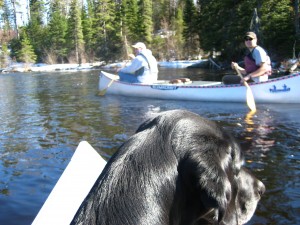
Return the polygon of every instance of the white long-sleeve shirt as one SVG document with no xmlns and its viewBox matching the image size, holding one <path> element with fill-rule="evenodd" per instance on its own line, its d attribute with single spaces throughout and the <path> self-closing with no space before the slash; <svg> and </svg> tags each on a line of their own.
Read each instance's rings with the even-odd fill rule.
<svg viewBox="0 0 300 225">
<path fill-rule="evenodd" d="M 137 75 L 136 74 L 136 72 L 142 68 L 144 68 L 144 70 L 143 74 L 138 74 L 137 80 L 138 79 L 144 83 L 154 82 L 157 80 L 158 70 L 157 62 L 151 51 L 148 49 L 142 51 L 132 60 L 131 64 L 121 69 L 120 72 Z"/>
</svg>

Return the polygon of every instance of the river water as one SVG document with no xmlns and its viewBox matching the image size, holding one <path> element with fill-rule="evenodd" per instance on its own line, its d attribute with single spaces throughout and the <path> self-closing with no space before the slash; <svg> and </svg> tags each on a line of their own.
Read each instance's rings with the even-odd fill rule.
<svg viewBox="0 0 300 225">
<path fill-rule="evenodd" d="M 300 224 L 300 118 L 300 105 L 262 104 L 257 105 L 258 110 L 255 115 L 249 115 L 246 104 L 240 103 L 213 103 L 182 101 L 172 101 L 125 97 L 108 95 L 101 97 L 97 95 L 99 70 L 79 72 L 26 73 L 6 74 L 0 74 L 0 197 L 0 224 L 9 225 L 30 224 L 68 163 L 80 141 L 84 140 L 89 142 L 107 160 L 127 138 L 134 133 L 141 122 L 150 116 L 159 112 L 174 109 L 186 109 L 215 121 L 223 126 L 239 140 L 245 153 L 246 164 L 266 186 L 267 190 L 261 201 L 253 218 L 248 224 Z M 221 77 L 211 72 L 198 69 L 160 69 L 160 78 L 165 79 L 184 77 L 189 77 L 193 79 L 204 79 L 217 80 Z"/>
</svg>

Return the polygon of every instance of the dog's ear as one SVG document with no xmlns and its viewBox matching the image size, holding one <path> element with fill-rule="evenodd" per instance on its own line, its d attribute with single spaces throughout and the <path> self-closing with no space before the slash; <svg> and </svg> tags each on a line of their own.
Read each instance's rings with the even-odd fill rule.
<svg viewBox="0 0 300 225">
<path fill-rule="evenodd" d="M 149 119 L 145 121 L 140 125 L 136 131 L 136 133 L 138 133 L 145 130 L 150 128 L 156 125 L 157 121 L 156 122 L 156 118 L 152 119 Z"/>
<path fill-rule="evenodd" d="M 200 194 L 201 201 L 206 208 L 209 209 L 213 208 L 218 209 L 218 221 L 221 222 L 225 215 L 227 208 L 232 197 L 232 185 L 235 173 L 239 171 L 242 164 L 239 145 L 230 137 L 222 138 L 210 135 L 201 135 L 197 140 L 196 146 L 199 148 L 189 152 L 185 158 L 183 165 L 181 166 L 184 182 L 188 183 L 191 179 L 197 190 Z"/>
</svg>

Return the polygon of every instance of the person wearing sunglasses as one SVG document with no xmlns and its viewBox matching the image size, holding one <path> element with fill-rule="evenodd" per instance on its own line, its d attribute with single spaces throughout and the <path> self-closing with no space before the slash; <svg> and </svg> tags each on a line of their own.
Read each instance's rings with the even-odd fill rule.
<svg viewBox="0 0 300 225">
<path fill-rule="evenodd" d="M 237 84 L 242 83 L 245 81 L 263 82 L 268 80 L 268 76 L 272 74 L 271 62 L 270 58 L 265 50 L 261 47 L 257 45 L 257 35 L 253 32 L 247 32 L 244 37 L 244 41 L 245 45 L 250 52 L 245 56 L 244 60 L 245 68 L 240 67 L 236 62 L 232 62 L 231 65 L 232 69 L 237 70 L 243 75 L 243 79 L 235 75 L 225 75 L 221 81 L 225 84 Z"/>
</svg>

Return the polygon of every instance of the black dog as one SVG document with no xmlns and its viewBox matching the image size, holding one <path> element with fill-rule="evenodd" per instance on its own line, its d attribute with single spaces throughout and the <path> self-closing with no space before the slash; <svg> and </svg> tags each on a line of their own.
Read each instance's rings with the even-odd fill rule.
<svg viewBox="0 0 300 225">
<path fill-rule="evenodd" d="M 180 224 L 184 225 L 195 224 L 219 224 L 238 225 L 243 224 L 250 220 L 256 208 L 258 202 L 265 189 L 263 183 L 256 179 L 249 171 L 242 167 L 243 161 L 239 145 L 234 139 L 215 123 L 190 112 L 181 110 L 175 110 L 162 113 L 158 116 L 143 123 L 129 140 L 123 144 L 109 161 L 92 189 L 73 218 L 72 224 L 78 224 L 89 225 L 93 224 L 110 225 L 155 225 Z"/>
</svg>

